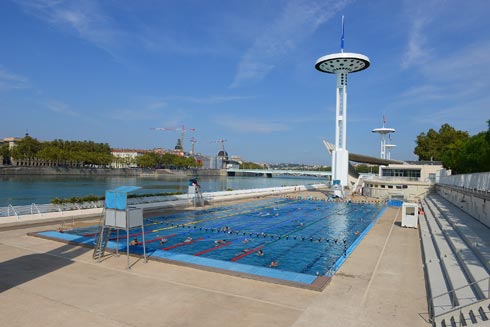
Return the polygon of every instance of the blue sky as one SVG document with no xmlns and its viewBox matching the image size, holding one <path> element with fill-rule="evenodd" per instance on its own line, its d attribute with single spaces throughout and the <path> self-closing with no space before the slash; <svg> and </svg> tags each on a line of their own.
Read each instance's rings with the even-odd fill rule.
<svg viewBox="0 0 490 327">
<path fill-rule="evenodd" d="M 340 16 L 345 15 L 345 51 L 365 54 L 372 60 L 370 69 L 349 76 L 347 146 L 350 152 L 379 156 L 379 138 L 370 131 L 382 125 L 382 116 L 386 116 L 387 126 L 395 128 L 393 158 L 412 160 L 416 136 L 430 128 L 438 129 L 444 122 L 473 134 L 487 129 L 486 120 L 490 119 L 490 19 L 490 2 L 486 0 L 458 1 L 454 0 L 292 1 L 214 1 L 153 1 L 107 0 L 103 1 L 16 0 L 0 2 L 0 126 L 0 137 L 21 136 L 26 132 L 41 140 L 62 139 L 107 142 L 114 147 L 150 149 L 156 147 L 173 148 L 180 133 L 169 131 L 153 131 L 151 127 L 178 127 L 183 125 L 196 131 L 186 134 L 185 148 L 190 148 L 189 137 L 197 138 L 196 151 L 213 155 L 220 149 L 215 140 L 226 139 L 225 147 L 229 153 L 254 162 L 291 162 L 317 164 L 331 164 L 321 139 L 334 140 L 335 110 L 335 76 L 315 71 L 314 64 L 319 57 L 340 51 Z"/>
</svg>

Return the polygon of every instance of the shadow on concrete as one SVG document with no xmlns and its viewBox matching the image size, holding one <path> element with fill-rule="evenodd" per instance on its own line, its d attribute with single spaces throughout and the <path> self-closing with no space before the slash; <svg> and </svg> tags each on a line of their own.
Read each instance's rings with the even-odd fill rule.
<svg viewBox="0 0 490 327">
<path fill-rule="evenodd" d="M 16 258 L 0 263 L 0 270 L 1 274 L 0 283 L 0 293 L 40 277 L 64 267 L 71 265 L 74 261 L 72 259 L 92 250 L 90 249 L 67 244 L 45 253 L 35 253 Z"/>
<path fill-rule="evenodd" d="M 418 316 L 428 324 L 430 324 L 431 323 L 430 316 L 428 312 L 424 312 L 422 313 L 418 313 Z"/>
</svg>

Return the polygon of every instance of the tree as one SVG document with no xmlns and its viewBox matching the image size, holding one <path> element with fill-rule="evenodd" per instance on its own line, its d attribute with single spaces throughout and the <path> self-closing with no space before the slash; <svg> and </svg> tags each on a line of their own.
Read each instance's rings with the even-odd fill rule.
<svg viewBox="0 0 490 327">
<path fill-rule="evenodd" d="M 140 167 L 147 168 L 155 168 L 159 165 L 161 160 L 161 156 L 158 154 L 153 152 L 149 152 L 137 157 L 136 161 L 138 166 Z"/>
<path fill-rule="evenodd" d="M 8 144 L 3 144 L 0 148 L 0 164 L 9 164 L 10 162 L 10 156 L 11 156 Z"/>
<path fill-rule="evenodd" d="M 42 148 L 42 144 L 37 139 L 33 138 L 28 135 L 26 135 L 23 139 L 19 141 L 17 145 L 13 148 L 11 152 L 13 158 L 17 159 L 32 158 L 36 158 L 37 154 Z"/>
<path fill-rule="evenodd" d="M 490 172 L 490 143 L 487 138 L 489 131 L 485 132 L 481 132 L 471 137 L 460 152 L 460 157 L 458 163 L 458 165 L 454 167 L 456 173 Z"/>
<path fill-rule="evenodd" d="M 442 125 L 438 133 L 431 128 L 427 133 L 421 133 L 417 138 L 417 145 L 413 152 L 419 156 L 419 160 L 440 160 L 446 168 L 451 169 L 454 174 L 481 172 L 490 171 L 490 120 L 487 120 L 488 128 L 486 132 L 482 132 L 470 137 L 466 131 L 459 131 L 447 124 Z"/>
<path fill-rule="evenodd" d="M 358 173 L 376 173 L 376 175 L 379 171 L 379 167 L 380 166 L 376 165 L 359 164 L 355 166 L 355 171 Z"/>
<path fill-rule="evenodd" d="M 242 162 L 244 163 L 240 164 L 240 169 L 264 169 L 264 167 L 263 165 L 252 162 Z"/>
<path fill-rule="evenodd" d="M 443 124 L 437 133 L 434 129 L 430 129 L 427 133 L 422 133 L 417 136 L 416 144 L 417 145 L 414 150 L 414 154 L 418 155 L 420 160 L 431 160 L 442 161 L 447 152 L 453 150 L 456 145 L 463 146 L 468 141 L 469 137 L 468 132 L 456 130 L 456 129 L 448 124 Z"/>
</svg>

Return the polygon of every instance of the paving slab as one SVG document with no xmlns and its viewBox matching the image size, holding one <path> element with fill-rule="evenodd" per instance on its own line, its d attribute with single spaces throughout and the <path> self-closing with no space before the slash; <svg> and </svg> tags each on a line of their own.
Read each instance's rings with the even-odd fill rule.
<svg viewBox="0 0 490 327">
<path fill-rule="evenodd" d="M 158 262 L 145 263 L 132 257 L 133 267 L 127 271 L 125 256 L 110 256 L 100 264 L 92 260 L 92 250 L 29 236 L 26 233 L 47 229 L 47 226 L 0 231 L 0 314 L 3 324 L 10 327 L 22 326 L 214 326 L 225 324 L 238 326 L 429 326 L 422 317 L 427 310 L 418 231 L 402 228 L 394 224 L 398 209 L 388 209 L 344 264 L 323 292 L 302 289 Z"/>
<path fill-rule="evenodd" d="M 340 326 L 344 327 L 353 326 L 431 326 L 428 322 L 428 311 L 418 230 L 414 229 L 402 228 L 400 222 L 401 209 L 389 208 L 354 252 L 347 260 L 325 290 L 303 313 L 293 326 Z"/>
</svg>

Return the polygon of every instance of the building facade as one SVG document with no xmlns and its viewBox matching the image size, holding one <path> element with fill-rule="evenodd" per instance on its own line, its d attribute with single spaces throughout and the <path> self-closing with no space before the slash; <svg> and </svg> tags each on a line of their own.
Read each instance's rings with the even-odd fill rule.
<svg viewBox="0 0 490 327">
<path fill-rule="evenodd" d="M 361 185 L 360 194 L 367 196 L 382 199 L 399 199 L 409 201 L 416 201 L 419 199 L 424 198 L 427 193 L 433 190 L 435 183 L 439 181 L 440 177 L 451 173 L 446 171 L 440 162 L 411 162 L 406 164 L 391 164 L 387 166 L 380 166 L 378 176 L 364 176 Z"/>
<path fill-rule="evenodd" d="M 147 152 L 146 150 L 130 149 L 112 149 L 110 153 L 114 156 L 114 160 L 111 164 L 111 168 L 137 168 L 137 158 Z"/>
</svg>

